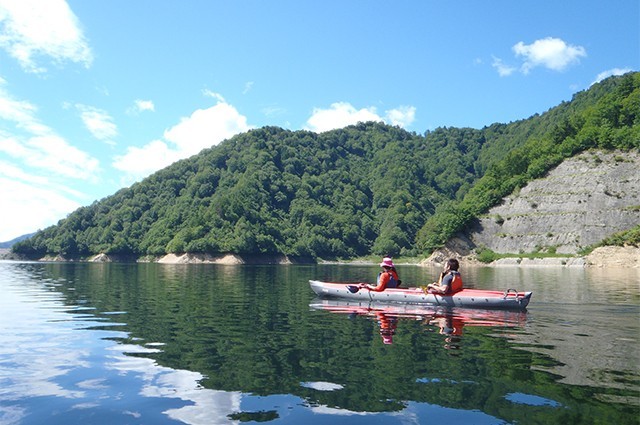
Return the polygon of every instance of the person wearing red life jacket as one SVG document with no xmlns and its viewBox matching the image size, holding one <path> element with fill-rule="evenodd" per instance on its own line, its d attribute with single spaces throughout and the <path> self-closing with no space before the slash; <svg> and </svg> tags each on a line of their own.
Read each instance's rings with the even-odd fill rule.
<svg viewBox="0 0 640 425">
<path fill-rule="evenodd" d="M 427 287 L 429 293 L 443 295 L 451 295 L 463 289 L 463 284 L 461 276 L 458 270 L 459 268 L 459 264 L 458 260 L 452 258 L 445 263 L 443 271 L 440 275 L 438 282 L 430 283 Z"/>
<path fill-rule="evenodd" d="M 372 291 L 378 292 L 382 292 L 387 288 L 396 288 L 400 286 L 401 281 L 400 281 L 396 270 L 392 260 L 390 257 L 385 257 L 380 264 L 380 266 L 383 270 L 378 275 L 377 282 L 375 287 L 371 285 L 365 284 L 361 284 L 360 287 L 368 289 Z"/>
</svg>

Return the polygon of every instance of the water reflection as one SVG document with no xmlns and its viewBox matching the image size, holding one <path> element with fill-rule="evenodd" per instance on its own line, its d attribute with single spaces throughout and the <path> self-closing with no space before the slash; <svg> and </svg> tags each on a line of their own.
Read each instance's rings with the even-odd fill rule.
<svg viewBox="0 0 640 425">
<path fill-rule="evenodd" d="M 85 423 L 165 423 L 169 418 L 192 424 L 239 423 L 228 419 L 227 415 L 240 410 L 240 392 L 218 391 L 203 389 L 199 383 L 204 378 L 200 373 L 163 367 L 147 356 L 161 350 L 130 343 L 116 343 L 130 340 L 128 333 L 106 329 L 125 325 L 87 313 L 93 310 L 78 306 L 65 305 L 60 293 L 54 291 L 60 282 L 56 279 L 46 279 L 45 284 L 35 283 L 20 268 L 10 279 L 5 268 L 0 268 L 0 287 L 2 295 L 0 302 L 0 384 L 0 424 L 32 423 L 64 424 Z M 163 399 L 164 409 L 156 411 L 146 408 L 142 398 Z"/>
<path fill-rule="evenodd" d="M 535 292 L 528 313 L 413 306 L 348 305 L 315 300 L 306 281 L 326 274 L 342 281 L 373 273 L 371 267 L 308 266 L 296 267 L 255 267 L 75 264 L 0 265 L 0 423 L 66 423 L 239 423 L 245 421 L 267 421 L 283 423 L 425 423 L 442 420 L 463 423 L 536 423 L 579 422 L 587 410 L 594 423 L 613 419 L 620 423 L 636 423 L 638 398 L 638 307 L 629 284 L 616 295 L 603 292 L 585 272 L 501 270 L 466 270 L 467 281 L 480 289 L 514 287 Z M 428 269 L 406 267 L 402 279 L 417 281 L 432 274 Z M 570 286 L 586 288 L 586 293 Z"/>
<path fill-rule="evenodd" d="M 309 305 L 312 309 L 328 311 L 332 313 L 343 314 L 351 318 L 363 316 L 377 321 L 383 344 L 388 345 L 393 344 L 393 338 L 398 330 L 399 321 L 420 321 L 425 327 L 426 331 L 431 332 L 435 331 L 444 336 L 444 349 L 459 349 L 465 327 L 517 328 L 525 326 L 528 313 L 520 311 L 505 311 L 455 308 L 439 306 L 403 304 L 396 303 L 364 302 L 331 299 L 315 298 Z"/>
</svg>

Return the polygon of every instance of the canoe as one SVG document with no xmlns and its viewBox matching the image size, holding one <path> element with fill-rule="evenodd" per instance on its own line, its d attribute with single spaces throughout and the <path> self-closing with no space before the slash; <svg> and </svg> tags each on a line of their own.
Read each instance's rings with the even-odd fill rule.
<svg viewBox="0 0 640 425">
<path fill-rule="evenodd" d="M 519 292 L 513 289 L 508 289 L 504 291 L 472 289 L 464 289 L 452 295 L 442 295 L 425 293 L 423 289 L 414 287 L 402 288 L 388 288 L 381 292 L 371 291 L 365 288 L 359 288 L 356 284 L 332 282 L 324 282 L 316 280 L 309 280 L 311 288 L 319 297 L 352 300 L 389 302 L 432 305 L 450 307 L 514 310 L 525 310 L 532 296 L 532 292 Z"/>
</svg>

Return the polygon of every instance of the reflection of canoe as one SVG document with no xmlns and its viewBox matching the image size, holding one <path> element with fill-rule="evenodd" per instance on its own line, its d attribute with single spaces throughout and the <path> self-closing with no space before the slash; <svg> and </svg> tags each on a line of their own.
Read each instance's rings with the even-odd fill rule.
<svg viewBox="0 0 640 425">
<path fill-rule="evenodd" d="M 380 293 L 346 283 L 332 283 L 310 280 L 311 289 L 319 296 L 325 298 L 334 298 L 363 301 L 374 301 L 419 304 L 426 304 L 439 306 L 513 310 L 524 310 L 529 303 L 532 292 L 518 292 L 514 290 L 498 291 L 471 289 L 464 289 L 450 296 L 446 296 L 425 293 L 421 288 L 389 288 Z"/>
<path fill-rule="evenodd" d="M 377 316 L 382 313 L 390 317 L 421 320 L 432 320 L 440 318 L 457 320 L 466 326 L 518 327 L 525 325 L 527 313 L 522 311 L 505 311 L 478 309 L 462 309 L 425 304 L 406 304 L 319 298 L 317 297 L 310 303 L 310 307 L 316 310 L 322 310 L 340 314 L 371 316 Z"/>
</svg>

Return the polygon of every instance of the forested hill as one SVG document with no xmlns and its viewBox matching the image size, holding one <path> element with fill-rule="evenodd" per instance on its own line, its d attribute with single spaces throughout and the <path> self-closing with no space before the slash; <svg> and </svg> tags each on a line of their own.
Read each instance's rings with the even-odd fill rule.
<svg viewBox="0 0 640 425">
<path fill-rule="evenodd" d="M 365 123 L 320 134 L 266 127 L 240 134 L 190 158 L 178 162 L 117 193 L 74 212 L 60 222 L 13 246 L 13 251 L 35 257 L 51 254 L 76 257 L 100 253 L 141 256 L 188 252 L 254 254 L 264 253 L 327 258 L 346 258 L 370 254 L 421 255 L 438 246 L 511 191 L 540 176 L 563 159 L 590 148 L 634 150 L 640 147 L 640 72 L 610 78 L 541 115 L 508 124 L 495 124 L 479 130 L 466 128 L 443 128 L 421 135 L 378 123 Z"/>
</svg>

